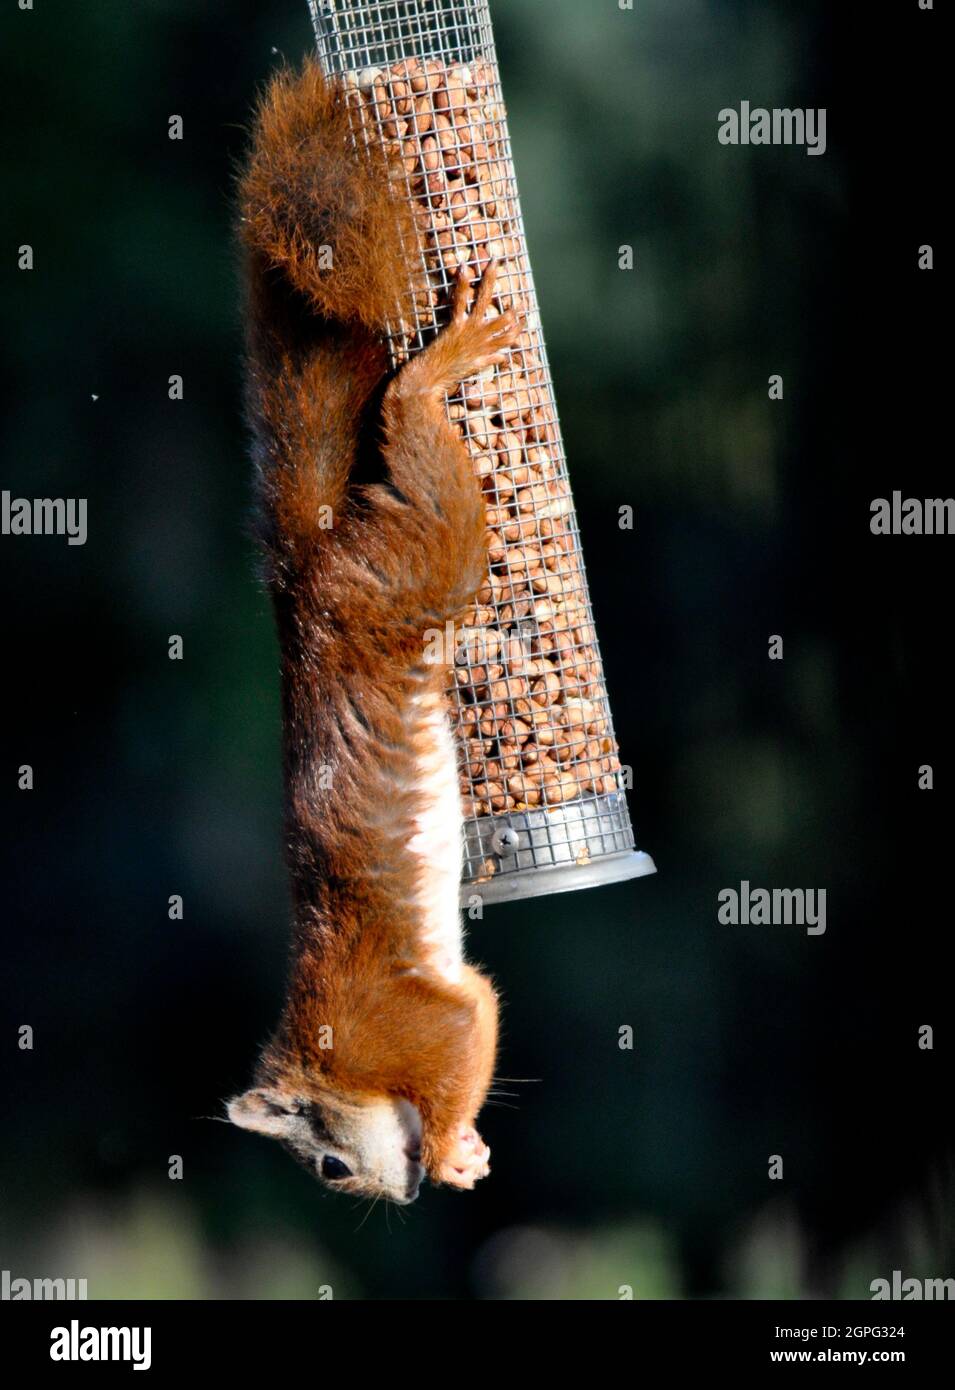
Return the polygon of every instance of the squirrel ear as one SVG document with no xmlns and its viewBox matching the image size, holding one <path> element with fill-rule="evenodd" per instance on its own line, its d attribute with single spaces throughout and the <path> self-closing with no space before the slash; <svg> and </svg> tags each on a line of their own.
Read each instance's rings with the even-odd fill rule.
<svg viewBox="0 0 955 1390">
<path fill-rule="evenodd" d="M 273 1089 L 260 1088 L 250 1090 L 230 1100 L 227 1105 L 228 1119 L 239 1127 L 273 1137 L 282 1137 L 287 1134 L 299 1109 L 299 1103 L 293 1096 Z"/>
</svg>

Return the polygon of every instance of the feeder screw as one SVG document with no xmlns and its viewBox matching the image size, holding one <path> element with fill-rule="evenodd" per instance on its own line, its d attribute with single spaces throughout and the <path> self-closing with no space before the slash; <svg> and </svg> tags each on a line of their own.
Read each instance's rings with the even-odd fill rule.
<svg viewBox="0 0 955 1390">
<path fill-rule="evenodd" d="M 520 841 L 520 837 L 517 831 L 511 826 L 506 826 L 494 832 L 491 839 L 491 848 L 494 853 L 501 856 L 518 848 Z"/>
</svg>

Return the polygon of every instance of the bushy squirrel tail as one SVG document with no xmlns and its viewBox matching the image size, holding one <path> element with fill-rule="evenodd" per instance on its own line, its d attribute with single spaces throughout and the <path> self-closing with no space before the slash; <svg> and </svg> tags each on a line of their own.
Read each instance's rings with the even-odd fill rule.
<svg viewBox="0 0 955 1390">
<path fill-rule="evenodd" d="M 379 331 L 387 324 L 409 316 L 410 272 L 417 243 L 413 212 L 397 182 L 402 169 L 373 140 L 368 148 L 355 136 L 356 124 L 342 87 L 325 78 L 316 60 L 309 58 L 299 72 L 284 70 L 273 78 L 257 106 L 251 148 L 239 184 L 240 234 L 247 248 L 266 266 L 281 271 L 291 287 L 306 298 L 314 312 L 328 320 Z"/>
</svg>

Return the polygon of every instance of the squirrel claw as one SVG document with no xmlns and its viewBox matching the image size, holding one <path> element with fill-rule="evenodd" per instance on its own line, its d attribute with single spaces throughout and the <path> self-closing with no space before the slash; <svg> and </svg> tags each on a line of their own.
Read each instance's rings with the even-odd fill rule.
<svg viewBox="0 0 955 1390">
<path fill-rule="evenodd" d="M 461 1129 L 450 1151 L 440 1167 L 439 1182 L 465 1190 L 472 1190 L 478 1180 L 488 1175 L 490 1171 L 490 1150 L 473 1126 L 466 1126 Z"/>
<path fill-rule="evenodd" d="M 491 260 L 485 270 L 479 284 L 477 277 L 472 275 L 470 267 L 466 265 L 460 266 L 454 276 L 450 299 L 452 323 L 462 324 L 468 317 L 468 309 L 472 290 L 478 285 L 471 312 L 482 322 L 487 311 L 490 307 L 498 272 L 499 264 L 498 260 Z"/>
</svg>

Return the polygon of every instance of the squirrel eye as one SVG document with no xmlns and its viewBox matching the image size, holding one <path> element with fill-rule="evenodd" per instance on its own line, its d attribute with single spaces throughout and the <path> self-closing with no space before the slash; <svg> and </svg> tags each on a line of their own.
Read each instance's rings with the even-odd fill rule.
<svg viewBox="0 0 955 1390">
<path fill-rule="evenodd" d="M 333 1181 L 340 1180 L 352 1176 L 352 1172 L 344 1162 L 333 1156 L 327 1155 L 322 1159 L 321 1170 L 322 1175 L 325 1179 Z"/>
</svg>

